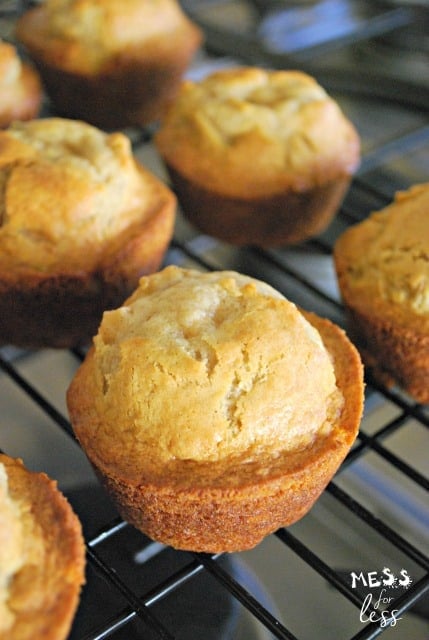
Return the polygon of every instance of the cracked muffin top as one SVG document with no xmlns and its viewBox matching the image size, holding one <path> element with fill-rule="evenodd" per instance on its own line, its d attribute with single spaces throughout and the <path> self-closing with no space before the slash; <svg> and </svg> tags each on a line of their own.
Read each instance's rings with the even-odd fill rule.
<svg viewBox="0 0 429 640">
<path fill-rule="evenodd" d="M 206 186 L 225 194 L 250 197 L 279 192 L 288 187 L 298 191 L 339 177 L 353 175 L 360 161 L 359 135 L 338 105 L 312 77 L 299 71 L 275 71 L 254 67 L 239 67 L 214 72 L 197 83 L 187 79 L 183 84 L 181 92 L 163 120 L 155 141 L 167 164 L 202 186 Z"/>
<path fill-rule="evenodd" d="M 208 463 L 239 457 L 241 461 L 276 457 L 278 452 L 303 450 L 319 437 L 327 435 L 342 409 L 343 397 L 336 384 L 333 364 L 317 330 L 308 322 L 295 306 L 267 284 L 234 272 L 205 273 L 171 266 L 158 273 L 141 279 L 139 287 L 121 308 L 105 313 L 91 353 L 82 370 L 85 381 L 72 383 L 73 413 L 78 437 L 106 467 L 111 464 L 134 477 L 144 472 L 157 474 L 158 466 L 172 461 Z M 91 397 L 91 404 L 78 401 L 81 392 Z"/>
<path fill-rule="evenodd" d="M 130 56 L 142 46 L 159 45 L 159 38 L 172 39 L 190 37 L 193 26 L 176 0 L 89 0 L 47 0 L 40 5 L 24 13 L 17 25 L 17 36 L 43 59 L 71 72 L 85 73 L 89 75 L 102 72 L 121 55 Z"/>
<path fill-rule="evenodd" d="M 347 230 L 335 244 L 335 257 L 347 299 L 351 296 L 354 305 L 392 316 L 396 322 L 408 324 L 411 318 L 415 317 L 421 328 L 429 326 L 429 218 L 427 214 L 429 206 L 429 183 L 414 186 L 407 191 L 397 193 L 392 204 L 380 211 L 375 212 L 362 222 Z"/>
<path fill-rule="evenodd" d="M 78 269 L 90 269 L 97 265 L 106 251 L 126 234 L 154 216 L 162 202 L 171 198 L 169 190 L 149 172 L 136 162 L 133 156 L 129 139 L 121 133 L 108 134 L 83 122 L 57 118 L 50 118 L 15 124 L 0 133 L 0 269 L 8 273 L 9 277 L 30 271 L 41 273 L 61 272 L 69 273 Z"/>
</svg>

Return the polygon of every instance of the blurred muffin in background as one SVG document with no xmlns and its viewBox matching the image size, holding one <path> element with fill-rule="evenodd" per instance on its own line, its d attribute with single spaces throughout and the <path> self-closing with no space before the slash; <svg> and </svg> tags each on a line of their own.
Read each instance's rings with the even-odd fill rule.
<svg viewBox="0 0 429 640">
<path fill-rule="evenodd" d="M 198 82 L 184 81 L 180 94 L 165 116 L 155 140 L 159 151 L 168 169 L 184 214 L 200 231 L 237 245 L 255 244 L 268 247 L 300 242 L 323 231 L 336 213 L 360 161 L 360 140 L 355 128 L 342 112 L 338 105 L 312 77 L 297 71 L 271 71 L 253 67 L 219 70 Z"/>
<path fill-rule="evenodd" d="M 0 343 L 26 347 L 69 347 L 89 341 L 96 331 L 104 310 L 119 305 L 137 285 L 140 276 L 156 270 L 161 263 L 173 232 L 176 204 L 175 196 L 162 182 L 134 159 L 129 139 L 121 133 L 108 134 L 84 122 L 55 118 L 47 118 L 23 123 L 15 123 L 0 133 Z"/>
<path fill-rule="evenodd" d="M 15 120 L 28 120 L 36 117 L 39 113 L 43 96 L 40 79 L 36 71 L 28 64 L 22 61 L 13 45 L 0 39 L 0 128 L 6 127 Z"/>
<path fill-rule="evenodd" d="M 176 0 L 56 0 L 47 0 L 42 4 L 25 12 L 17 22 L 16 37 L 21 41 L 40 72 L 46 91 L 59 115 L 80 119 L 104 128 L 122 128 L 129 125 L 145 125 L 160 118 L 167 104 L 174 98 L 183 75 L 202 40 L 202 32 L 184 13 Z"/>
<path fill-rule="evenodd" d="M 348 229 L 338 240 L 334 248 L 334 256 L 340 291 L 349 317 L 350 333 L 362 353 L 364 361 L 382 383 L 390 385 L 396 383 L 418 401 L 424 403 L 429 403 L 429 183 L 414 186 L 407 191 L 397 193 L 393 202 L 381 211 L 375 212 L 362 222 Z"/>
</svg>

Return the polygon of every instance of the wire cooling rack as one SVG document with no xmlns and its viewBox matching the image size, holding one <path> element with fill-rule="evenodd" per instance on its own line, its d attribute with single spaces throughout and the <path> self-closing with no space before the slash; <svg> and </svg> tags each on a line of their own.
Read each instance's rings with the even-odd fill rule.
<svg viewBox="0 0 429 640">
<path fill-rule="evenodd" d="M 80 350 L 23 352 L 6 346 L 0 350 L 0 448 L 7 454 L 22 457 L 27 465 L 56 477 L 82 521 L 87 547 L 87 581 L 69 640 L 182 639 L 250 640 L 259 638 L 360 640 L 379 637 L 424 640 L 429 637 L 427 592 L 429 588 L 427 465 L 429 411 L 398 389 L 386 389 L 367 376 L 365 415 L 356 444 L 314 508 L 303 520 L 266 538 L 257 548 L 246 553 L 214 556 L 179 552 L 153 542 L 121 520 L 96 481 L 72 433 L 65 406 L 65 390 L 85 354 Z M 335 221 L 323 235 L 298 247 L 268 251 L 252 247 L 237 249 L 197 233 L 179 214 L 175 235 L 164 261 L 205 270 L 234 269 L 270 282 L 293 301 L 344 326 L 344 316 L 332 266 L 332 247 L 339 234 L 348 226 L 388 203 L 396 190 L 429 178 L 429 91 L 412 83 L 392 82 L 382 76 L 368 88 L 367 77 L 331 69 L 318 77 L 358 125 L 363 141 L 363 164 Z M 128 130 L 137 157 L 165 180 L 164 169 L 151 144 L 151 130 Z M 13 21 L 26 3 L 1 2 L 0 25 L 5 38 L 13 39 Z M 213 56 L 204 55 L 197 62 L 197 71 L 214 64 Z M 381 581 L 392 574 L 396 577 L 394 590 Z M 53 113 L 46 102 L 43 115 Z M 215 64 L 229 62 L 217 56 Z"/>
</svg>

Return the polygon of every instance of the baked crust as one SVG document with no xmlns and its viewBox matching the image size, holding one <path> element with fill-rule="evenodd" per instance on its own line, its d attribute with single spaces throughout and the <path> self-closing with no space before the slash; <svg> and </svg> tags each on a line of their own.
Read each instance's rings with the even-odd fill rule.
<svg viewBox="0 0 429 640">
<path fill-rule="evenodd" d="M 215 72 L 198 82 L 184 80 L 179 96 L 163 120 L 155 139 L 158 149 L 169 164 L 199 185 L 232 197 L 249 197 L 272 196 L 287 189 L 299 192 L 338 177 L 351 176 L 359 162 L 359 141 L 355 128 L 342 113 L 338 105 L 311 76 L 298 71 L 274 71 L 253 67 L 234 67 Z"/>
<path fill-rule="evenodd" d="M 19 570 L 10 577 L 6 606 L 11 616 L 11 626 L 4 628 L 0 622 L 0 640 L 33 640 L 40 638 L 47 640 L 64 640 L 68 635 L 78 603 L 81 588 L 84 582 L 85 550 L 80 523 L 66 499 L 58 489 L 56 483 L 42 473 L 34 473 L 27 470 L 21 462 L 0 453 L 0 462 L 6 470 L 10 498 L 18 510 L 20 523 L 22 527 L 21 536 L 15 536 L 13 544 L 17 545 L 21 540 L 23 556 Z"/>
<path fill-rule="evenodd" d="M 28 64 L 20 60 L 14 46 L 0 40 L 0 129 L 8 126 L 15 120 L 30 120 L 38 115 L 42 100 L 42 88 L 38 73 Z"/>
<path fill-rule="evenodd" d="M 94 335 L 104 310 L 118 306 L 135 287 L 140 276 L 156 270 L 160 265 L 172 235 L 175 217 L 176 199 L 167 187 L 133 158 L 128 140 L 121 133 L 109 136 L 84 123 L 52 118 L 13 127 L 0 133 L 0 177 L 4 185 L 0 205 L 1 226 L 0 235 L 0 343 L 29 347 L 68 347 L 87 342 Z"/>
<path fill-rule="evenodd" d="M 375 212 L 362 222 L 347 230 L 338 240 L 334 248 L 334 259 L 340 290 L 349 319 L 350 334 L 360 349 L 365 363 L 380 382 L 389 386 L 396 383 L 418 401 L 424 403 L 429 402 L 429 259 L 427 247 L 429 228 L 425 213 L 429 205 L 429 184 L 422 184 L 397 194 L 393 203 L 381 211 Z"/>
<path fill-rule="evenodd" d="M 141 434 L 134 433 L 131 423 L 135 408 L 126 405 L 127 391 L 122 381 L 123 395 L 118 406 L 123 412 L 123 424 L 117 431 L 117 446 L 108 448 L 114 438 L 107 426 L 113 415 L 103 414 L 103 401 L 99 390 L 108 383 L 102 381 L 96 359 L 96 348 L 91 349 L 72 382 L 66 396 L 72 424 L 79 440 L 101 481 L 116 503 L 123 517 L 152 538 L 181 549 L 210 552 L 236 551 L 252 548 L 266 535 L 301 518 L 311 507 L 338 468 L 354 441 L 360 422 L 363 400 L 362 366 L 359 355 L 342 330 L 328 321 L 306 313 L 305 317 L 318 331 L 333 363 L 334 380 L 344 402 L 335 411 L 329 412 L 329 426 L 306 439 L 307 417 L 298 430 L 299 440 L 288 440 L 288 435 L 279 431 L 278 425 L 269 426 L 277 401 L 267 397 L 261 405 L 250 403 L 250 433 L 248 443 L 240 450 L 229 444 L 228 436 L 205 431 L 206 427 L 202 422 L 194 428 L 204 428 L 197 438 L 191 433 L 191 442 L 182 414 L 176 424 L 176 436 L 170 422 L 175 408 L 180 411 L 178 398 L 168 395 L 168 389 L 160 388 L 159 392 L 164 401 L 166 420 L 171 427 L 152 445 L 144 446 Z M 190 382 L 188 396 L 182 400 L 189 405 L 189 425 L 200 410 L 205 411 L 209 423 L 214 411 L 210 400 L 194 398 L 194 383 Z M 133 386 L 136 407 L 144 406 L 147 401 Z M 247 429 L 246 414 L 242 413 L 239 422 L 243 431 Z M 104 336 L 108 344 L 115 341 L 114 330 Z M 253 429 L 257 435 L 262 429 L 262 442 L 255 445 Z M 209 441 L 219 435 L 218 445 L 211 446 Z M 251 358 L 246 356 L 246 370 L 251 370 Z M 263 387 L 261 392 L 265 399 L 270 387 Z M 111 375 L 106 371 L 106 379 L 113 385 Z M 116 367 L 115 355 L 110 365 Z M 278 434 L 274 437 L 270 432 L 272 428 Z M 232 361 L 228 360 L 230 368 L 235 369 Z M 265 369 L 261 360 L 260 371 Z M 139 350 L 137 341 L 133 349 Z"/>
<path fill-rule="evenodd" d="M 167 168 L 179 202 L 185 215 L 194 226 L 214 237 L 237 246 L 254 245 L 268 248 L 302 242 L 324 231 L 333 219 L 349 187 L 350 178 L 338 179 L 301 192 L 285 191 L 272 196 L 262 197 L 228 197 L 200 186 L 167 164 Z"/>
<path fill-rule="evenodd" d="M 119 306 L 133 290 L 141 276 L 156 271 L 161 264 L 172 233 L 174 210 L 167 202 L 139 229 L 134 229 L 122 237 L 123 243 L 118 242 L 106 254 L 102 262 L 93 270 L 85 272 L 46 274 L 34 272 L 20 275 L 20 280 L 10 280 L 7 274 L 0 275 L 0 344 L 8 344 L 28 348 L 67 348 L 87 344 L 95 334 L 104 311 Z"/>
<path fill-rule="evenodd" d="M 155 140 L 158 149 L 168 168 L 184 212 L 199 229 L 233 243 L 276 245 L 301 241 L 325 228 L 335 214 L 360 160 L 360 147 L 358 133 L 337 104 L 311 76 L 297 71 L 272 71 L 254 67 L 238 67 L 215 72 L 198 82 L 184 81 L 178 97 L 163 119 Z"/>
<path fill-rule="evenodd" d="M 47 93 L 60 114 L 67 117 L 78 118 L 104 128 L 113 129 L 136 125 L 144 125 L 159 119 L 167 106 L 175 97 L 183 74 L 203 39 L 202 31 L 188 19 L 175 0 L 157 0 L 157 2 L 105 0 L 102 4 L 93 1 L 56 3 L 49 1 L 28 11 L 17 22 L 16 37 L 23 43 L 41 75 Z"/>
<path fill-rule="evenodd" d="M 349 333 L 361 353 L 363 360 L 378 382 L 388 387 L 398 385 L 420 403 L 429 403 L 429 390 L 428 386 L 429 370 L 429 334 L 419 330 L 409 329 L 400 326 L 385 317 L 378 317 L 369 312 L 348 308 L 347 313 L 349 325 Z"/>
</svg>

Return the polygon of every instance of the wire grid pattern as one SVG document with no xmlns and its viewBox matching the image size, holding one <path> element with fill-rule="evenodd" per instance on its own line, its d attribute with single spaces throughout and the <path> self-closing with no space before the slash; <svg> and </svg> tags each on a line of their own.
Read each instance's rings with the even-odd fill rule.
<svg viewBox="0 0 429 640">
<path fill-rule="evenodd" d="M 279 615 L 223 556 L 185 553 L 159 547 L 113 514 L 86 537 L 88 568 L 91 576 L 85 589 L 89 594 L 80 607 L 99 607 L 89 623 L 74 627 L 71 637 L 75 640 L 154 638 L 167 639 L 186 637 L 177 631 L 177 607 L 170 612 L 169 603 L 193 584 L 198 586 L 202 575 L 216 588 L 217 597 L 228 594 L 224 610 L 230 611 L 231 603 L 248 613 L 270 637 L 297 640 L 304 638 L 289 625 L 287 616 Z M 336 220 L 327 232 L 296 250 L 264 250 L 251 247 L 237 250 L 197 234 L 181 220 L 165 261 L 206 270 L 232 267 L 267 280 L 297 302 L 344 325 L 343 311 L 338 293 L 301 265 L 316 257 L 316 264 L 329 262 L 334 241 L 342 229 L 364 217 L 370 209 L 381 207 L 389 202 L 397 186 L 406 188 L 408 177 L 393 175 L 386 170 L 385 161 L 396 154 L 420 153 L 429 150 L 428 95 L 410 86 L 406 94 L 399 92 L 394 99 L 398 104 L 406 104 L 419 114 L 418 122 L 413 128 L 367 150 L 364 154 L 362 166 Z M 404 459 L 389 446 L 389 439 L 401 431 L 417 425 L 425 431 L 426 445 L 429 415 L 426 407 L 418 405 L 398 389 L 385 389 L 367 376 L 366 402 L 392 406 L 392 418 L 379 424 L 376 429 L 367 430 L 364 418 L 358 440 L 337 475 L 328 486 L 323 497 L 338 504 L 346 519 L 356 520 L 368 533 L 369 540 L 373 534 L 412 566 L 416 578 L 411 586 L 394 600 L 397 615 L 405 616 L 429 591 L 429 558 L 421 549 L 342 486 L 341 477 L 358 461 L 372 454 L 391 468 L 418 493 L 427 496 L 429 481 L 422 470 L 415 467 L 412 461 Z M 350 602 L 356 610 L 357 621 L 365 596 L 353 588 L 347 574 L 326 558 L 305 536 L 301 537 L 299 526 L 280 530 L 271 536 L 280 563 L 286 550 L 307 566 L 312 580 L 319 576 L 335 594 L 339 608 Z M 15 353 L 3 348 L 0 352 L 0 367 L 4 375 L 25 394 L 35 411 L 41 411 L 70 439 L 70 447 L 77 447 L 66 413 L 51 400 L 49 393 L 27 378 L 22 364 L 40 357 L 40 353 Z M 340 640 L 372 639 L 391 630 L 377 622 L 366 621 L 346 631 Z M 151 130 L 130 132 L 136 155 L 151 154 Z M 0 24 L 8 25 L 27 3 L 9 2 L 0 3 Z M 350 88 L 341 75 L 330 74 L 328 88 L 340 92 Z M 118 561 L 118 553 L 124 546 L 124 539 L 136 552 L 125 561 L 126 571 Z M 75 350 L 68 354 L 76 367 L 84 356 L 83 352 Z M 293 588 L 294 581 L 285 564 L 285 589 Z M 166 553 L 169 560 L 157 569 L 153 563 Z M 219 629 L 217 638 L 236 637 Z M 377 88 L 383 98 L 384 89 L 382 82 Z"/>
</svg>

